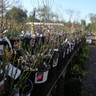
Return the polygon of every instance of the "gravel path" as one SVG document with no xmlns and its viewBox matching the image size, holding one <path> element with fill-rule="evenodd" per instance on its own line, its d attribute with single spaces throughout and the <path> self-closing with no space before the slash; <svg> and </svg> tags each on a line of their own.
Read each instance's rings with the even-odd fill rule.
<svg viewBox="0 0 96 96">
<path fill-rule="evenodd" d="M 88 75 L 86 80 L 84 80 L 84 88 L 82 94 L 82 96 L 96 96 L 96 46 L 92 45 L 90 47 L 90 51 L 89 56 L 90 58 L 88 62 L 87 63 L 87 67 Z"/>
</svg>

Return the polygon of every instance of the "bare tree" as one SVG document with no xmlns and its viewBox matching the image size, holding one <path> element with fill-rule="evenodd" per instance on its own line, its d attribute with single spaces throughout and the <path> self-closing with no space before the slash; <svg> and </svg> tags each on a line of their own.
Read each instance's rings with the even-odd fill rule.
<svg viewBox="0 0 96 96">
<path fill-rule="evenodd" d="M 75 16 L 75 21 L 74 19 L 75 23 L 77 23 L 78 24 L 80 20 L 80 17 L 81 11 L 78 10 L 74 12 Z"/>
<path fill-rule="evenodd" d="M 4 29 L 4 16 L 8 8 L 9 9 L 10 8 L 15 1 L 16 0 L 0 0 L 0 19 L 1 23 L 0 21 L 1 25 L 0 23 L 1 31 L 2 33 Z"/>
<path fill-rule="evenodd" d="M 68 9 L 67 9 L 64 11 L 68 14 L 69 18 L 69 20 L 70 22 L 74 13 L 74 10 Z"/>
</svg>

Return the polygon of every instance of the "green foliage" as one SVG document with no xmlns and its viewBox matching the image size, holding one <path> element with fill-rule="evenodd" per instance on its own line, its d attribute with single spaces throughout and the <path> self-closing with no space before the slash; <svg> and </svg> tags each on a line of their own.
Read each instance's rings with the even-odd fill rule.
<svg viewBox="0 0 96 96">
<path fill-rule="evenodd" d="M 50 21 L 55 17 L 57 17 L 57 15 L 53 13 L 50 7 L 51 6 L 45 5 L 43 7 L 39 7 L 37 10 L 37 13 L 40 18 L 42 21 L 47 20 L 45 21 Z"/>
<path fill-rule="evenodd" d="M 83 20 L 81 20 L 81 25 L 82 25 L 86 26 L 86 22 L 83 18 Z"/>
<path fill-rule="evenodd" d="M 79 78 L 77 77 L 82 76 L 82 72 L 83 74 L 82 69 L 78 64 L 76 64 L 72 67 L 71 72 L 71 76 L 74 77 Z"/>
<path fill-rule="evenodd" d="M 87 43 L 86 42 L 82 48 L 80 55 L 80 56 L 75 57 L 76 61 L 75 59 L 75 63 L 71 69 L 71 70 L 70 74 L 76 77 L 82 76 L 80 77 L 82 77 L 86 67 L 86 61 L 88 60 L 89 48 L 89 44 Z"/>
<path fill-rule="evenodd" d="M 22 22 L 27 18 L 26 10 L 25 12 L 23 9 L 15 7 L 12 8 L 12 9 L 7 12 L 5 16 L 10 20 L 13 20 L 17 22 L 17 23 Z"/>
<path fill-rule="evenodd" d="M 86 64 L 86 63 L 88 59 L 89 48 L 89 44 L 88 43 L 84 43 L 84 44 L 79 51 L 80 51 L 79 56 L 78 54 L 75 56 L 71 65 L 71 69 L 69 70 L 68 79 L 65 85 L 66 85 L 67 91 L 68 96 L 81 96 L 81 93 L 83 85 L 82 81 L 84 77 L 86 80 L 87 74 L 86 70 L 85 72 Z"/>
<path fill-rule="evenodd" d="M 92 31 L 93 27 L 93 24 L 91 23 L 89 23 L 87 27 L 88 29 L 88 30 Z"/>
<path fill-rule="evenodd" d="M 70 78 L 69 80 L 68 78 L 67 84 L 67 88 L 68 96 L 81 96 L 82 86 L 82 84 L 79 79 L 75 78 Z"/>
<path fill-rule="evenodd" d="M 86 42 L 84 46 L 83 48 L 82 46 L 82 54 L 80 55 L 83 60 L 87 61 L 89 58 L 88 53 L 89 55 L 89 47 L 90 47 L 88 43 Z"/>
<path fill-rule="evenodd" d="M 36 22 L 40 22 L 41 21 L 31 15 L 27 18 L 28 23 L 29 22 L 34 22 L 32 21 Z"/>
<path fill-rule="evenodd" d="M 91 23 L 88 24 L 88 29 L 93 32 L 95 32 L 96 30 L 96 14 L 91 13 L 89 14 Z"/>
<path fill-rule="evenodd" d="M 22 86 L 24 89 L 26 87 L 25 82 L 26 82 L 26 78 L 28 78 L 30 74 L 31 73 L 25 73 L 25 72 L 23 69 L 17 81 L 14 80 L 16 79 L 14 79 L 17 73 L 18 68 L 19 70 L 20 62 L 17 63 L 17 66 L 15 66 L 14 61 L 15 63 L 15 59 L 14 57 L 12 61 L 12 56 L 10 51 L 9 50 L 8 46 L 7 46 L 3 48 L 5 49 L 1 51 L 3 52 L 1 52 L 2 54 L 2 60 L 0 60 L 0 70 L 3 70 L 2 77 L 1 76 L 0 79 L 2 78 L 4 80 L 4 84 L 0 90 L 0 96 L 13 96 L 16 91 L 17 90 L 21 88 L 22 90 Z M 10 65 L 10 64 L 16 68 L 15 74 L 14 74 L 13 78 L 9 78 L 11 77 L 9 76 L 8 75 L 10 68 L 9 69 Z M 13 71 L 13 67 L 12 66 L 11 75 L 12 76 Z M 16 85 L 17 86 L 14 86 L 14 82 Z M 21 53 L 24 53 L 24 50 L 22 50 L 23 52 Z M 7 68 L 5 67 L 8 66 Z"/>
</svg>

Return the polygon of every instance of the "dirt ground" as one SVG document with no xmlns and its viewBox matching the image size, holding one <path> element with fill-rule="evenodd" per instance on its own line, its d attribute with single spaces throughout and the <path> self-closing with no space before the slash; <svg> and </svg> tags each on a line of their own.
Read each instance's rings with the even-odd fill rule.
<svg viewBox="0 0 96 96">
<path fill-rule="evenodd" d="M 90 47 L 89 57 L 89 61 L 87 63 L 87 69 L 86 67 L 87 73 L 88 71 L 87 77 L 84 81 L 84 85 L 83 89 L 82 96 L 96 96 L 96 46 L 92 45 Z"/>
</svg>

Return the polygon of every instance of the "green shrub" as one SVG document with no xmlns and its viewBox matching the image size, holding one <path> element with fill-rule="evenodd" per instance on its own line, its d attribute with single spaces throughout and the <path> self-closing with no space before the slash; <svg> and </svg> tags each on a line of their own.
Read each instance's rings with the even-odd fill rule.
<svg viewBox="0 0 96 96">
<path fill-rule="evenodd" d="M 67 90 L 68 96 L 81 96 L 82 86 L 82 84 L 79 79 L 75 78 L 70 78 L 67 82 Z"/>
</svg>

